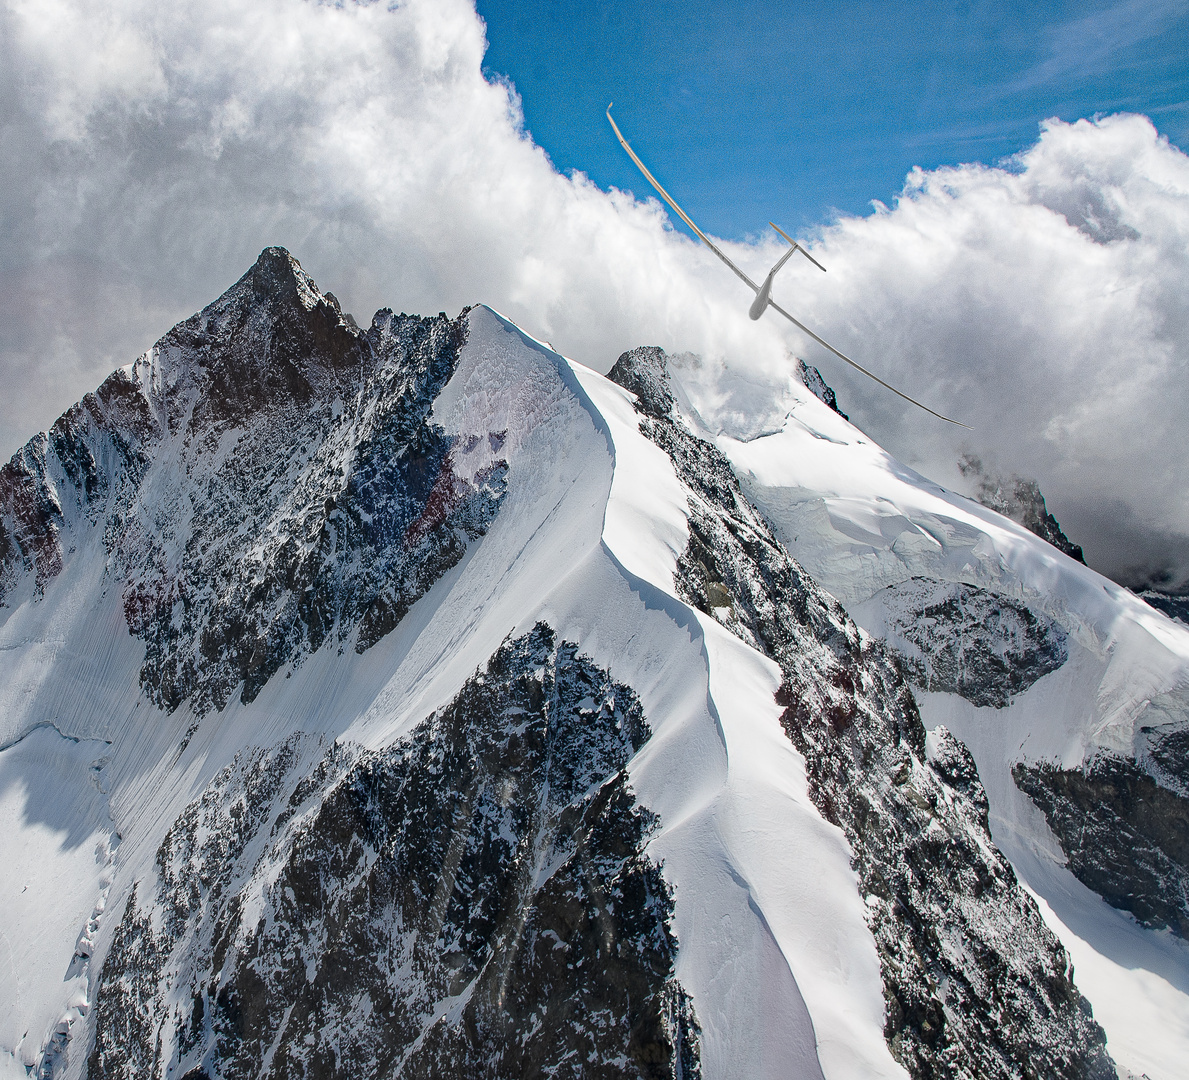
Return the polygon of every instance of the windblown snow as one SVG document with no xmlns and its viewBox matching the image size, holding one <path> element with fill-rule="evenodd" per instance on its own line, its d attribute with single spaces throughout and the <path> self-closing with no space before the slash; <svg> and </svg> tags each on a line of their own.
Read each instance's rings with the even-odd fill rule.
<svg viewBox="0 0 1189 1080">
<path fill-rule="evenodd" d="M 908 470 L 806 390 L 780 431 L 744 442 L 706 431 L 679 383 L 624 387 L 557 353 L 482 305 L 451 321 L 382 314 L 364 331 L 275 248 L 235 288 L 18 453 L 0 479 L 0 1075 L 37 1076 L 448 1075 L 790 1077 L 1006 1076 L 1025 1052 L 1069 1076 L 1128 1075 L 1175 1080 L 1189 1056 L 1189 959 L 1183 927 L 1104 900 L 1012 770 L 1078 771 L 1101 759 L 1128 763 L 1175 798 L 1189 798 L 1189 762 L 1175 738 L 1189 727 L 1189 631 L 1027 531 Z M 914 869 L 912 900 L 877 883 L 895 876 L 851 807 L 836 809 L 825 768 L 845 758 L 905 850 L 949 861 Z M 897 981 L 916 969 L 887 945 L 912 904 L 942 905 L 921 971 L 947 971 L 966 997 L 922 983 L 919 1010 Z M 793 575 L 795 596 L 758 570 L 748 593 L 724 574 L 693 596 L 688 567 L 713 527 L 739 547 L 706 553 Z M 952 1014 L 984 985 L 1002 987 L 1000 1057 L 970 1057 L 980 1018 Z M 891 774 L 862 750 L 865 723 L 904 733 Z M 729 463 L 738 482 L 682 472 L 691 449 Z M 979 879 L 959 919 L 946 921 L 947 875 Z M 1000 943 L 1002 985 L 971 959 L 974 941 Z M 805 644 L 799 660 L 771 645 L 767 612 Z M 803 739 L 789 727 L 794 667 L 808 720 Z M 216 366 L 229 341 L 268 375 Z M 1029 986 L 1057 987 L 1042 1008 Z M 276 280 L 293 291 L 268 309 Z"/>
</svg>

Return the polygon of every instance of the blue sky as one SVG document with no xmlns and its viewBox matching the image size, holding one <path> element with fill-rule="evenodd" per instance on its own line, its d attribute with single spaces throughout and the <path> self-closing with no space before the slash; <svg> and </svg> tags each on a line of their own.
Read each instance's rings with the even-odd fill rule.
<svg viewBox="0 0 1189 1080">
<path fill-rule="evenodd" d="M 831 2 L 726 4 L 692 0 L 609 5 L 569 0 L 477 0 L 488 30 L 487 72 L 509 76 L 522 97 L 527 127 L 561 170 L 581 169 L 603 188 L 613 184 L 642 194 L 646 186 L 615 142 L 602 112 L 610 99 L 625 135 L 703 229 L 737 239 L 766 228 L 768 219 L 803 230 L 842 212 L 865 213 L 872 199 L 893 200 L 910 168 L 979 161 L 992 164 L 1035 143 L 1039 121 L 1054 116 L 1067 121 L 1117 111 L 1144 112 L 1176 146 L 1189 147 L 1189 0 L 1125 0 L 1121 3 L 939 2 L 901 3 Z"/>
</svg>

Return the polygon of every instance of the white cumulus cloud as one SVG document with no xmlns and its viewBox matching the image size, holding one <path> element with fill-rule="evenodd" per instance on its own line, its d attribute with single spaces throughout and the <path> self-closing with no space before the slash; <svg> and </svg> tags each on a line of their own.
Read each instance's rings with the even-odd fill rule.
<svg viewBox="0 0 1189 1080">
<path fill-rule="evenodd" d="M 525 131 L 515 88 L 483 78 L 484 28 L 468 0 L 413 0 L 393 5 L 274 0 L 156 3 L 145 0 L 8 0 L 0 8 L 0 397 L 0 450 L 7 454 L 103 377 L 234 281 L 265 245 L 284 244 L 362 320 L 379 306 L 429 313 L 486 301 L 577 359 L 605 370 L 624 348 L 648 343 L 705 357 L 706 413 L 726 426 L 757 428 L 779 416 L 793 350 L 821 367 L 853 416 L 890 449 L 944 482 L 960 483 L 954 464 L 963 450 L 1038 479 L 1058 517 L 1099 567 L 1120 574 L 1189 568 L 1189 488 L 1179 444 L 1189 393 L 1185 281 L 1189 249 L 1189 161 L 1139 116 L 1047 125 L 1035 146 L 1007 168 L 964 166 L 912 174 L 897 205 L 830 224 L 813 240 L 829 274 L 792 262 L 777 281 L 776 298 L 837 345 L 938 410 L 972 423 L 973 432 L 952 431 L 845 369 L 770 314 L 754 325 L 745 316 L 750 297 L 708 251 L 669 229 L 659 206 L 558 173 Z M 766 242 L 726 245 L 749 271 L 762 274 L 780 249 Z M 653 163 L 677 187 L 676 163 Z"/>
<path fill-rule="evenodd" d="M 1180 570 L 1159 565 L 1166 558 L 1180 564 L 1189 550 L 1189 473 L 1184 445 L 1189 390 L 1189 158 L 1161 138 L 1143 116 L 1112 116 L 1094 121 L 1045 124 L 1038 143 L 1004 168 L 967 165 L 911 174 L 896 208 L 840 221 L 823 232 L 822 252 L 832 270 L 830 282 L 807 280 L 801 306 L 843 346 L 872 358 L 891 381 L 907 384 L 934 407 L 973 426 L 971 433 L 944 430 L 839 371 L 836 380 L 861 421 L 889 447 L 944 482 L 959 483 L 952 464 L 963 445 L 993 459 L 1000 468 L 1037 477 L 1058 517 L 1099 566 L 1123 577 Z"/>
</svg>

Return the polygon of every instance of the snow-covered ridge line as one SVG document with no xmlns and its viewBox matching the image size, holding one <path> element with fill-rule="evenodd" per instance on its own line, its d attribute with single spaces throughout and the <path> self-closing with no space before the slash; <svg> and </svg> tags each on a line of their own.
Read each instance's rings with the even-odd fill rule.
<svg viewBox="0 0 1189 1080">
<path fill-rule="evenodd" d="M 662 351 L 638 348 L 620 358 L 611 375 L 637 392 L 641 431 L 669 455 L 687 491 L 691 541 L 678 563 L 677 591 L 741 639 L 779 662 L 779 734 L 789 739 L 803 757 L 807 803 L 844 833 L 859 880 L 853 884 L 858 915 L 875 935 L 887 1011 L 882 1033 L 897 1059 L 915 1075 L 929 1074 L 942 1060 L 959 1059 L 980 1075 L 1009 1075 L 1029 1067 L 1054 1076 L 1113 1076 L 1103 1038 L 1066 971 L 1067 957 L 987 834 L 986 802 L 969 753 L 944 732 L 927 761 L 924 734 L 912 696 L 895 666 L 783 552 L 766 525 L 746 501 L 725 458 L 679 414 Z M 818 1021 L 829 1017 L 819 981 L 830 966 L 824 955 L 800 968 L 789 956 L 814 1016 L 822 1065 L 845 1076 L 863 1065 L 835 1052 Z M 797 906 L 797 923 L 821 928 L 803 899 Z M 839 954 L 827 930 L 830 954 Z"/>
<path fill-rule="evenodd" d="M 1177 1043 L 1177 975 L 1150 960 L 1159 938 L 1133 927 L 1149 951 L 1119 985 L 1156 989 L 1170 1036 L 1127 1042 L 1118 997 L 1076 950 L 1061 890 L 1079 887 L 1011 768 L 1023 761 L 1081 761 L 1106 670 L 1122 677 L 1123 707 L 1133 711 L 1152 637 L 1135 631 L 1136 652 L 1104 651 L 1074 586 L 1049 607 L 988 538 L 995 516 L 948 501 L 885 457 L 863 510 L 806 486 L 870 443 L 814 397 L 793 413 L 820 455 L 794 490 L 759 483 L 700 429 L 657 350 L 636 350 L 616 366 L 632 393 L 533 340 L 488 307 L 452 320 L 378 314 L 366 330 L 275 248 L 223 297 L 164 337 L 136 374 L 118 373 L 0 475 L 0 781 L 12 865 L 53 869 L 27 878 L 28 894 L 0 892 L 0 922 L 12 911 L 55 946 L 0 978 L 0 997 L 20 993 L 21 1030 L 0 1022 L 0 1047 L 57 1076 L 275 1074 L 349 1055 L 360 1072 L 524 1071 L 511 1046 L 537 1047 L 534 1068 L 583 1059 L 620 1077 L 926 1076 L 943 1056 L 973 1074 L 1099 1076 L 1102 1036 L 1078 1004 L 1084 969 L 1111 1051 L 1159 1080 Z M 1139 769 L 1177 768 L 1175 695 L 1150 699 Z M 807 554 L 837 576 L 862 631 L 780 546 L 787 525 L 809 521 Z M 90 953 L 87 994 L 62 1035 L 62 975 L 81 946 Z M 917 647 L 927 735 L 888 649 Z M 1023 530 L 1002 529 L 1027 559 L 1061 577 Z M 1016 872 L 1078 964 L 1077 987 Z M 782 431 L 745 444 L 757 460 L 786 448 Z M 96 845 L 115 830 L 122 842 L 98 880 Z M 933 518 L 899 514 L 918 486 Z"/>
<path fill-rule="evenodd" d="M 688 719 L 656 715 L 657 731 L 628 768 L 641 803 L 659 814 L 659 830 L 648 846 L 675 887 L 674 928 L 681 946 L 676 971 L 698 1014 L 714 1020 L 702 1025 L 701 1062 L 706 1076 L 784 1077 L 791 1061 L 801 1062 L 806 1074 L 841 1078 L 856 1074 L 903 1077 L 882 1036 L 883 1006 L 874 944 L 865 925 L 845 839 L 822 819 L 807 794 L 803 764 L 780 730 L 774 694 L 779 676 L 772 662 L 730 635 L 676 593 L 676 566 L 688 543 L 688 495 L 666 453 L 641 434 L 632 395 L 586 367 L 565 359 L 497 315 L 503 328 L 551 359 L 607 440 L 615 466 L 602 514 L 601 546 L 634 595 L 683 627 L 705 668 L 701 698 Z M 718 744 L 726 768 L 698 778 L 688 789 L 674 778 L 706 770 L 705 750 L 690 760 L 691 745 Z M 724 964 L 765 971 L 765 982 L 751 990 L 720 980 Z M 757 814 L 784 824 L 777 835 L 758 836 L 743 824 Z M 808 864 L 826 889 L 807 892 L 795 884 Z M 638 661 L 620 653 L 611 670 L 638 670 Z M 793 910 L 782 898 L 792 886 L 801 898 Z M 480 307 L 472 316 L 472 327 L 488 318 Z M 491 330 L 473 330 L 477 341 L 489 339 Z"/>
<path fill-rule="evenodd" d="M 1122 1067 L 1153 1077 L 1177 1077 L 1189 1049 L 1189 951 L 1180 940 L 1163 938 L 1106 905 L 1066 868 L 1090 862 L 1119 867 L 1131 890 L 1156 889 L 1169 896 L 1182 892 L 1173 878 L 1154 887 L 1144 851 L 1161 861 L 1160 838 L 1144 837 L 1137 806 L 1120 805 L 1108 824 L 1083 818 L 1067 836 L 1093 838 L 1086 853 L 1065 852 L 1038 808 L 1017 786 L 1012 774 L 1038 766 L 1065 771 L 1076 788 L 1076 773 L 1123 768 L 1133 791 L 1154 780 L 1175 796 L 1189 757 L 1180 743 L 1189 731 L 1189 630 L 1006 518 L 930 482 L 893 458 L 807 392 L 793 409 L 782 432 L 746 443 L 719 435 L 717 443 L 788 550 L 877 637 L 907 625 L 934 657 L 961 656 L 965 666 L 946 693 L 917 693 L 928 728 L 948 727 L 970 747 L 988 792 L 992 832 L 1076 961 L 1080 985 L 1108 1033 L 1110 1050 Z M 1039 625 L 1050 623 L 1066 638 L 1065 658 L 1055 669 L 1045 660 L 1017 684 L 1023 691 L 980 698 L 989 672 L 976 655 L 1018 662 L 1029 651 L 1003 637 L 1013 607 Z M 954 598 L 963 588 L 987 608 L 977 649 Z M 1066 805 L 1058 811 L 1069 824 L 1085 811 Z M 994 626 L 996 597 L 1007 622 Z M 1080 871 L 1085 881 L 1104 882 L 1096 873 Z"/>
</svg>

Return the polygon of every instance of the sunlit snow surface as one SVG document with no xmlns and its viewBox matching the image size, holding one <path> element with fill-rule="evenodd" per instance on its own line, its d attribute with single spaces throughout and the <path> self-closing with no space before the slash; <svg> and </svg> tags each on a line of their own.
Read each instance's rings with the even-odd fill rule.
<svg viewBox="0 0 1189 1080">
<path fill-rule="evenodd" d="M 884 627 L 879 591 L 916 577 L 977 585 L 1020 600 L 1050 617 L 1069 634 L 1069 661 L 1037 681 L 1004 709 L 978 708 L 955 694 L 917 692 L 922 718 L 929 730 L 943 724 L 971 748 L 989 797 L 993 837 L 1039 902 L 1047 921 L 1066 946 L 1075 965 L 1076 979 L 1108 1036 L 1108 1050 L 1119 1065 L 1155 1080 L 1182 1077 L 1189 1057 L 1189 948 L 1171 934 L 1143 929 L 1131 917 L 1110 907 L 1073 877 L 1039 810 L 1015 787 L 1010 770 L 1017 761 L 1056 761 L 1073 768 L 1100 747 L 1130 756 L 1140 726 L 1157 721 L 1169 693 L 1189 686 L 1189 630 L 1088 568 L 1068 558 L 1020 526 L 931 482 L 902 464 L 806 391 L 779 432 L 744 441 L 719 433 L 715 442 L 731 461 L 747 493 L 772 523 L 783 543 L 817 581 L 842 601 L 863 628 L 879 635 Z"/>
<path fill-rule="evenodd" d="M 777 666 L 676 597 L 673 573 L 688 536 L 686 496 L 666 455 L 640 434 L 630 395 L 594 372 L 560 357 L 486 308 L 476 308 L 456 372 L 434 405 L 434 419 L 481 458 L 498 432 L 509 464 L 507 495 L 488 532 L 415 604 L 398 627 L 361 655 L 334 642 L 271 679 L 253 701 L 206 714 L 182 750 L 182 737 L 197 719 L 185 705 L 167 716 L 137 695 L 142 646 L 128 634 L 98 532 L 79 525 L 62 573 L 39 600 L 22 593 L 0 615 L 0 764 L 0 923 L 6 935 L 0 1001 L 19 1004 L 0 1019 L 0 1068 L 34 1062 L 63 1021 L 75 1020 L 60 1075 L 79 1076 L 85 1066 L 85 953 L 103 957 L 133 884 L 149 871 L 161 837 L 182 810 L 244 746 L 272 746 L 296 730 L 375 748 L 389 745 L 450 699 L 506 638 L 543 620 L 638 694 L 654 734 L 628 767 L 636 794 L 661 820 L 650 849 L 675 890 L 677 973 L 702 1023 L 702 1061 L 706 1077 L 904 1077 L 883 1039 L 884 1006 L 878 959 L 842 832 L 824 821 L 808 797 L 803 762 L 779 727 Z M 1072 765 L 1096 745 L 1127 749 L 1146 704 L 1189 678 L 1189 633 L 1002 518 L 937 488 L 893 460 L 815 398 L 797 404 L 783 432 L 747 442 L 717 438 L 751 494 L 810 573 L 871 625 L 879 611 L 863 606 L 879 590 L 917 575 L 989 585 L 1043 608 L 1070 635 L 1070 660 L 1001 710 L 979 710 L 949 694 L 920 695 L 927 725 L 945 724 L 971 746 L 987 786 L 996 836 L 1065 943 L 1118 1062 L 1155 1080 L 1179 1076 L 1189 1055 L 1189 963 L 1181 946 L 1104 906 L 1065 871 L 1043 820 L 1010 782 L 1011 762 L 1056 757 Z"/>
</svg>

